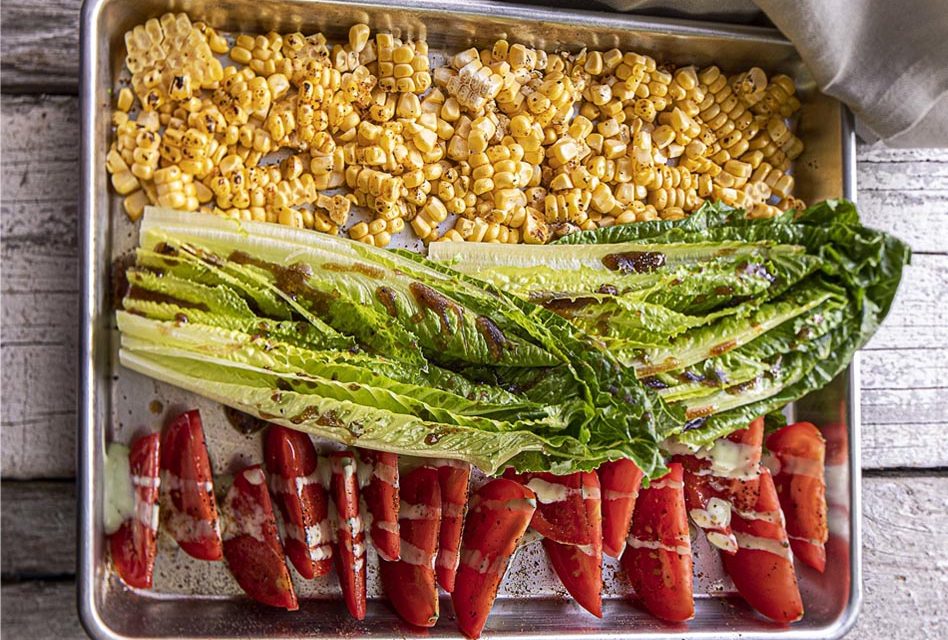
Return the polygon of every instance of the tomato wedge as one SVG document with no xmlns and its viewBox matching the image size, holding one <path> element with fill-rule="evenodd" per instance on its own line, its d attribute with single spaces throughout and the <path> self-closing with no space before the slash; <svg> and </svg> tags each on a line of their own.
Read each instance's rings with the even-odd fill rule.
<svg viewBox="0 0 948 640">
<path fill-rule="evenodd" d="M 603 551 L 602 536 L 602 520 L 599 478 L 595 472 L 580 472 L 584 511 L 583 517 L 589 522 L 592 528 L 592 542 L 588 545 L 567 545 L 547 539 L 543 539 L 543 545 L 550 559 L 552 566 L 566 589 L 579 605 L 597 617 L 602 617 L 602 555 Z"/>
<path fill-rule="evenodd" d="M 398 518 L 399 506 L 399 482 L 398 455 L 394 453 L 368 450 L 359 450 L 360 464 L 364 466 L 366 480 L 360 482 L 361 495 L 365 502 L 368 512 L 372 517 L 368 533 L 370 540 L 381 558 L 387 560 L 398 560 L 400 551 L 399 522 Z"/>
<path fill-rule="evenodd" d="M 584 502 L 583 485 L 583 475 L 579 473 L 560 475 L 544 472 L 518 474 L 509 468 L 504 477 L 515 480 L 532 490 L 537 497 L 537 507 L 530 526 L 545 538 L 564 544 L 589 545 L 594 542 L 594 527 L 587 517 Z"/>
<path fill-rule="evenodd" d="M 637 496 L 640 490 L 643 474 L 634 462 L 628 459 L 620 459 L 602 464 L 597 471 L 602 491 L 602 542 L 603 552 L 610 557 L 617 558 L 621 556 L 625 547 Z"/>
<path fill-rule="evenodd" d="M 434 568 L 438 545 L 442 503 L 437 468 L 422 465 L 401 477 L 399 522 L 401 539 L 401 558 L 395 561 L 380 560 L 380 577 L 386 594 L 399 616 L 410 624 L 420 627 L 431 627 L 437 622 L 439 615 L 439 600 Z"/>
<path fill-rule="evenodd" d="M 363 620 L 366 614 L 366 557 L 365 534 L 359 508 L 359 497 L 356 460 L 352 452 L 334 452 L 331 457 L 331 494 L 338 516 L 334 557 L 340 584 L 348 610 L 352 616 L 359 620 Z"/>
<path fill-rule="evenodd" d="M 764 468 L 760 475 L 758 501 L 750 511 L 733 510 L 732 527 L 738 543 L 738 551 L 733 554 L 722 554 L 725 569 L 741 595 L 753 608 L 774 621 L 787 623 L 799 620 L 803 614 L 803 606 L 793 567 L 789 544 L 784 526 L 777 493 L 769 470 Z"/>
<path fill-rule="evenodd" d="M 318 470 L 319 459 L 310 437 L 305 433 L 277 425 L 269 425 L 264 438 L 264 456 L 269 476 L 270 490 L 284 520 L 286 537 L 284 545 L 288 556 L 302 577 L 310 579 L 327 574 L 331 569 L 332 547 L 332 530 L 330 525 L 326 492 L 320 481 Z"/>
<path fill-rule="evenodd" d="M 471 496 L 462 539 L 461 556 L 452 602 L 460 631 L 469 638 L 478 638 L 485 625 L 512 555 L 530 523 L 536 509 L 536 497 L 532 490 L 512 480 L 499 477 L 482 486 Z"/>
<path fill-rule="evenodd" d="M 163 488 L 161 513 L 164 526 L 185 552 L 198 559 L 213 561 L 220 560 L 223 556 L 219 522 L 212 475 L 199 411 L 193 409 L 178 416 L 168 424 L 162 435 L 161 448 L 161 484 Z"/>
<path fill-rule="evenodd" d="M 264 472 L 260 465 L 253 465 L 236 474 L 232 485 L 225 496 L 223 507 L 225 518 L 223 552 L 230 570 L 242 588 L 252 599 L 271 606 L 294 610 L 299 608 L 296 596 L 284 556 L 284 551 L 280 541 Z"/>
<path fill-rule="evenodd" d="M 726 553 L 734 553 L 738 547 L 731 531 L 730 520 L 732 507 L 746 510 L 753 507 L 757 499 L 758 479 L 761 458 L 764 421 L 760 418 L 752 421 L 748 427 L 734 432 L 716 441 L 710 449 L 694 454 L 673 456 L 673 460 L 682 464 L 684 471 L 685 499 L 689 514 L 696 525 L 704 531 L 710 543 Z"/>
<path fill-rule="evenodd" d="M 464 517 L 468 499 L 471 467 L 468 463 L 454 460 L 443 459 L 434 463 L 437 469 L 442 503 L 442 518 L 440 527 L 438 553 L 436 563 L 436 569 L 439 585 L 450 594 L 454 589 L 459 557 L 458 553 L 461 542 Z"/>
<path fill-rule="evenodd" d="M 629 539 L 621 561 L 636 593 L 648 610 L 658 618 L 671 622 L 684 622 L 694 617 L 694 602 L 692 589 L 693 569 L 692 555 L 683 487 L 683 469 L 679 463 L 669 463 L 669 473 L 641 490 L 636 502 Z"/>
<path fill-rule="evenodd" d="M 800 422 L 786 426 L 770 435 L 766 445 L 779 464 L 779 468 L 774 474 L 773 479 L 786 520 L 786 528 L 793 554 L 807 565 L 822 573 L 826 564 L 826 544 L 828 537 L 828 519 L 826 497 L 825 470 L 826 443 L 818 428 L 809 422 Z"/>
<path fill-rule="evenodd" d="M 137 438 L 131 445 L 129 453 L 129 466 L 133 491 L 134 515 L 123 522 L 118 530 L 109 537 L 111 556 L 121 579 L 131 587 L 147 589 L 151 588 L 157 549 L 156 541 L 158 522 L 160 435 L 156 433 Z"/>
</svg>

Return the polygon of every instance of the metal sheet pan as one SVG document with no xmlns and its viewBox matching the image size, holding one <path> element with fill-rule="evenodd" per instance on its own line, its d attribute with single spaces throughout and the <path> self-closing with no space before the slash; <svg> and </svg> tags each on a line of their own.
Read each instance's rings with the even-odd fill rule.
<svg viewBox="0 0 948 640">
<path fill-rule="evenodd" d="M 404 35 L 424 36 L 433 48 L 459 49 L 490 43 L 501 37 L 550 50 L 608 49 L 613 47 L 644 52 L 671 63 L 718 64 L 730 71 L 755 65 L 796 78 L 803 103 L 798 131 L 808 148 L 796 165 L 797 195 L 808 201 L 837 196 L 854 197 L 854 138 L 848 113 L 838 102 L 821 95 L 790 44 L 772 30 L 496 4 L 477 0 L 389 0 L 357 5 L 321 0 L 226 0 L 214 3 L 191 0 L 85 0 L 82 13 L 82 192 L 81 207 L 83 259 L 79 473 L 79 612 L 87 631 L 96 638 L 305 637 L 395 638 L 415 635 L 378 596 L 370 568 L 370 604 L 365 622 L 352 621 L 338 597 L 333 579 L 309 584 L 296 580 L 303 598 L 300 611 L 288 614 L 244 599 L 222 565 L 194 562 L 166 543 L 160 549 L 155 592 L 127 590 L 111 575 L 102 532 L 103 456 L 107 440 L 129 440 L 139 429 L 159 427 L 170 410 L 197 404 L 202 410 L 217 473 L 237 462 L 259 459 L 259 441 L 239 436 L 226 425 L 220 407 L 119 368 L 110 302 L 110 260 L 134 246 L 136 232 L 109 191 L 104 159 L 109 145 L 112 90 L 123 68 L 123 33 L 130 27 L 168 11 L 185 11 L 221 30 L 259 32 L 278 30 L 320 31 L 339 38 L 356 21 Z M 508 574 L 484 636 L 512 638 L 837 638 L 853 624 L 860 602 L 859 392 L 858 357 L 847 372 L 825 389 L 795 404 L 796 416 L 822 425 L 830 446 L 828 474 L 831 537 L 826 575 L 800 569 L 807 617 L 790 628 L 777 626 L 754 614 L 732 591 L 713 552 L 699 535 L 696 551 L 696 619 L 687 625 L 666 626 L 623 597 L 630 587 L 607 565 L 604 619 L 594 619 L 565 597 L 536 545 L 521 552 Z M 457 637 L 448 600 L 444 599 L 440 624 L 425 634 L 430 637 Z"/>
</svg>

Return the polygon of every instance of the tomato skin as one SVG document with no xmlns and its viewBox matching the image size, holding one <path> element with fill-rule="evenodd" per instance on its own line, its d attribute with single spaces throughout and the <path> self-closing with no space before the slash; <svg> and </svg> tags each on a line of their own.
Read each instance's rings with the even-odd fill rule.
<svg viewBox="0 0 948 640">
<path fill-rule="evenodd" d="M 583 545 L 593 544 L 594 538 L 594 526 L 587 518 L 582 493 L 582 474 L 557 475 L 547 472 L 515 473 L 511 468 L 503 476 L 516 481 L 529 488 L 532 483 L 537 483 L 537 508 L 530 526 L 545 538 L 564 544 Z M 563 497 L 553 499 L 538 487 L 548 487 L 552 493 L 562 493 Z"/>
<path fill-rule="evenodd" d="M 399 616 L 408 623 L 420 627 L 433 627 L 439 616 L 439 600 L 434 568 L 437 553 L 442 504 L 437 468 L 422 465 L 401 478 L 400 494 L 401 504 L 404 512 L 400 518 L 400 533 L 405 554 L 401 559 L 394 561 L 380 560 L 379 571 L 384 590 Z"/>
<path fill-rule="evenodd" d="M 679 463 L 670 463 L 668 473 L 641 490 L 636 502 L 628 544 L 620 560 L 636 593 L 648 610 L 657 617 L 668 622 L 684 622 L 694 617 L 694 603 L 692 587 L 693 565 L 683 487 L 683 469 Z"/>
<path fill-rule="evenodd" d="M 372 518 L 371 528 L 368 533 L 372 543 L 381 557 L 386 560 L 398 560 L 400 553 L 400 539 L 398 531 L 399 493 L 398 455 L 393 453 L 369 450 L 358 450 L 361 464 L 373 469 L 368 483 L 360 488 L 362 497 Z"/>
<path fill-rule="evenodd" d="M 704 522 L 698 518 L 698 514 L 710 512 L 709 507 L 715 499 L 726 504 L 728 510 L 735 508 L 745 510 L 751 509 L 756 502 L 759 489 L 758 477 L 747 477 L 759 471 L 762 454 L 764 423 L 763 417 L 752 421 L 747 428 L 735 431 L 724 438 L 725 442 L 713 446 L 740 445 L 746 456 L 735 478 L 729 475 L 715 475 L 708 472 L 712 468 L 710 460 L 694 455 L 675 455 L 672 460 L 683 465 L 686 508 L 697 525 L 704 530 L 710 543 L 726 553 L 735 553 L 736 542 L 728 522 Z"/>
<path fill-rule="evenodd" d="M 553 567 L 563 585 L 578 604 L 597 617 L 602 617 L 601 591 L 602 587 L 602 535 L 601 490 L 598 475 L 594 472 L 579 472 L 582 495 L 583 514 L 577 514 L 577 519 L 584 518 L 591 528 L 592 543 L 584 546 L 562 544 L 546 538 L 542 542 Z"/>
<path fill-rule="evenodd" d="M 338 514 L 338 522 L 334 552 L 336 569 L 348 612 L 358 620 L 364 620 L 366 612 L 366 540 L 359 508 L 359 495 L 355 456 L 351 451 L 334 452 L 330 457 L 332 466 L 330 493 Z"/>
<path fill-rule="evenodd" d="M 732 527 L 737 537 L 739 548 L 735 554 L 722 554 L 725 569 L 743 598 L 757 611 L 776 622 L 789 623 L 802 618 L 804 610 L 791 558 L 789 544 L 783 525 L 777 493 L 769 470 L 764 468 L 760 474 L 759 497 L 753 509 L 743 514 L 735 512 L 732 517 Z M 762 545 L 767 545 L 767 549 L 755 548 Z"/>
<path fill-rule="evenodd" d="M 440 527 L 438 553 L 436 561 L 436 571 L 439 584 L 448 593 L 454 592 L 464 518 L 468 500 L 471 467 L 468 463 L 451 460 L 443 460 L 436 464 L 442 503 L 442 518 Z"/>
<path fill-rule="evenodd" d="M 463 634 L 470 638 L 478 638 L 485 625 L 510 559 L 536 511 L 536 496 L 531 490 L 512 480 L 499 478 L 487 483 L 474 492 L 470 500 L 463 535 L 460 561 L 452 601 L 458 627 Z"/>
<path fill-rule="evenodd" d="M 124 521 L 118 530 L 109 537 L 110 552 L 118 574 L 127 585 L 136 588 L 151 589 L 157 550 L 157 519 L 153 516 L 156 512 L 159 495 L 160 445 L 160 434 L 155 433 L 137 438 L 132 444 L 129 451 L 129 466 L 134 492 L 135 514 Z"/>
<path fill-rule="evenodd" d="M 807 565 L 822 573 L 826 564 L 826 543 L 828 539 L 828 521 L 825 476 L 826 443 L 817 426 L 807 422 L 799 422 L 787 426 L 771 434 L 767 440 L 767 446 L 779 463 L 779 469 L 773 478 L 782 509 L 786 517 L 786 529 L 794 555 Z"/>
<path fill-rule="evenodd" d="M 325 489 L 319 482 L 318 471 L 319 458 L 310 437 L 306 433 L 271 424 L 267 429 L 264 439 L 264 456 L 269 477 L 271 494 L 283 517 L 287 533 L 284 545 L 287 555 L 302 577 L 310 579 L 327 574 L 332 568 L 332 554 L 331 539 L 322 540 L 324 532 L 329 533 L 328 520 L 328 500 Z"/>
<path fill-rule="evenodd" d="M 237 473 L 224 501 L 224 511 L 227 516 L 223 544 L 224 557 L 232 574 L 248 596 L 259 602 L 292 611 L 299 608 L 295 592 L 285 560 L 283 547 L 280 542 L 274 514 L 263 469 L 260 465 L 252 465 Z"/>
<path fill-rule="evenodd" d="M 198 559 L 212 561 L 222 560 L 223 555 L 217 506 L 213 488 L 213 479 L 199 410 L 192 410 L 179 415 L 167 425 L 162 434 L 161 451 L 162 518 L 166 529 L 175 539 L 183 551 Z"/>
<path fill-rule="evenodd" d="M 617 558 L 621 556 L 626 544 L 636 500 L 641 487 L 643 475 L 635 463 L 628 459 L 621 459 L 602 464 L 597 471 L 602 491 L 602 542 L 603 552 L 610 557 Z"/>
</svg>

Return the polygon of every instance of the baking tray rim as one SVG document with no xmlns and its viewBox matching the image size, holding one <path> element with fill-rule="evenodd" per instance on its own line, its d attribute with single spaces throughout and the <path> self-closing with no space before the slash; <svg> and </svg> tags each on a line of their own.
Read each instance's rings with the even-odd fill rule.
<svg viewBox="0 0 948 640">
<path fill-rule="evenodd" d="M 100 615 L 95 598 L 96 562 L 93 538 L 96 518 L 94 484 L 101 471 L 97 468 L 95 456 L 99 433 L 95 421 L 96 378 L 95 369 L 97 314 L 101 311 L 96 298 L 96 282 L 102 275 L 96 268 L 96 246 L 94 214 L 96 207 L 95 175 L 98 170 L 94 157 L 96 126 L 100 111 L 96 104 L 98 18 L 105 5 L 116 0 L 83 0 L 80 21 L 81 194 L 79 203 L 80 279 L 80 325 L 77 468 L 78 472 L 77 601 L 80 622 L 91 638 L 120 640 L 126 637 L 114 632 Z M 861 531 L 860 358 L 858 352 L 847 370 L 847 407 L 849 492 L 850 588 L 849 598 L 839 618 L 821 629 L 746 632 L 735 635 L 766 638 L 841 638 L 852 628 L 858 617 L 863 601 Z M 768 41 L 775 44 L 787 44 L 787 40 L 775 29 L 668 18 L 657 18 L 577 10 L 551 9 L 513 4 L 501 5 L 474 0 L 452 7 L 452 12 L 474 15 L 488 13 L 496 17 L 562 21 L 565 14 L 581 23 L 610 24 L 645 31 L 673 33 L 682 36 L 724 36 L 738 40 Z M 852 113 L 843 105 L 841 115 L 843 197 L 856 200 L 855 135 Z M 411 10 L 443 10 L 444 4 L 427 0 L 412 2 Z M 366 4 L 375 8 L 407 7 L 397 1 L 376 0 Z M 727 637 L 728 633 L 686 632 L 688 638 Z M 635 638 L 660 636 L 630 632 L 626 637 Z M 512 634 L 506 637 L 537 637 L 527 634 Z M 668 637 L 683 635 L 670 630 Z"/>
</svg>

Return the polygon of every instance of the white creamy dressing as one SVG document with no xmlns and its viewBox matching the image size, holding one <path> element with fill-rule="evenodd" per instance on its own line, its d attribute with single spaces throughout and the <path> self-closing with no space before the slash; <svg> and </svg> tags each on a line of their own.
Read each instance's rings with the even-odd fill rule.
<svg viewBox="0 0 948 640">
<path fill-rule="evenodd" d="M 310 547 L 308 550 L 310 558 L 315 562 L 317 562 L 332 558 L 333 552 L 331 544 L 325 544 L 314 547 Z"/>
<path fill-rule="evenodd" d="M 653 482 L 649 485 L 648 489 L 652 489 L 656 490 L 665 489 L 682 490 L 685 484 L 681 481 L 667 479 Z"/>
<path fill-rule="evenodd" d="M 322 480 L 317 465 L 317 469 L 307 476 L 297 476 L 286 478 L 278 474 L 270 475 L 269 484 L 271 491 L 277 494 L 292 495 L 296 495 L 301 497 L 306 487 L 313 484 L 322 484 Z"/>
<path fill-rule="evenodd" d="M 709 447 L 694 449 L 676 441 L 668 440 L 663 443 L 663 447 L 670 453 L 676 455 L 689 455 L 701 460 L 708 461 L 711 465 L 705 469 L 698 470 L 695 475 L 712 475 L 731 479 L 748 480 L 758 477 L 759 473 L 759 466 L 756 461 L 760 451 L 759 447 L 742 443 L 737 443 L 722 437 Z"/>
<path fill-rule="evenodd" d="M 757 520 L 775 524 L 785 525 L 782 511 L 746 511 L 738 509 L 732 505 L 732 511 L 744 520 L 751 521 Z"/>
<path fill-rule="evenodd" d="M 331 461 L 324 457 L 319 457 L 317 461 L 317 467 L 314 473 L 319 477 L 319 482 L 327 492 L 331 486 L 332 466 Z"/>
<path fill-rule="evenodd" d="M 403 539 L 400 542 L 400 561 L 417 566 L 424 566 L 434 569 L 437 553 L 429 553 Z"/>
<path fill-rule="evenodd" d="M 579 490 L 560 484 L 549 482 L 540 478 L 532 478 L 525 486 L 530 489 L 535 493 L 537 501 L 543 504 L 548 504 L 565 501 L 574 493 Z"/>
<path fill-rule="evenodd" d="M 363 521 L 360 514 L 344 520 L 344 527 L 353 538 L 364 532 L 363 525 Z"/>
<path fill-rule="evenodd" d="M 408 520 L 440 520 L 441 516 L 441 509 L 423 504 L 413 504 L 402 502 L 399 506 L 398 518 Z"/>
<path fill-rule="evenodd" d="M 189 486 L 194 486 L 207 493 L 212 493 L 214 488 L 212 481 L 200 481 L 189 479 L 183 479 L 167 470 L 163 470 L 161 474 L 161 483 L 170 491 L 185 491 Z"/>
<path fill-rule="evenodd" d="M 252 506 L 249 512 L 243 509 L 239 511 L 235 508 L 234 504 L 240 493 L 239 489 L 231 487 L 226 496 L 224 513 L 229 514 L 224 520 L 224 528 L 221 536 L 224 541 L 247 535 L 262 543 L 266 543 L 266 538 L 264 534 L 264 528 L 268 519 L 263 507 L 255 500 L 241 500 L 243 506 Z M 253 470 L 247 470 L 243 475 L 250 481 L 249 476 Z M 265 481 L 261 479 L 257 484 L 261 484 Z"/>
<path fill-rule="evenodd" d="M 252 468 L 244 471 L 243 476 L 251 485 L 258 486 L 263 485 L 266 480 L 264 473 L 261 468 Z"/>
<path fill-rule="evenodd" d="M 734 534 L 740 549 L 758 550 L 770 553 L 776 555 L 785 559 L 792 563 L 792 556 L 789 545 L 787 541 L 753 535 L 741 532 L 735 531 Z"/>
<path fill-rule="evenodd" d="M 533 498 L 522 498 L 510 500 L 499 500 L 495 499 L 481 500 L 476 496 L 471 500 L 470 509 L 477 511 L 485 510 L 490 511 L 502 510 L 515 511 L 535 511 L 537 504 L 537 500 Z"/>
<path fill-rule="evenodd" d="M 459 562 L 459 557 L 457 551 L 451 550 L 441 547 L 438 551 L 436 560 L 437 566 L 451 570 L 456 570 Z"/>
<path fill-rule="evenodd" d="M 378 461 L 377 460 L 372 473 L 372 475 L 382 482 L 391 486 L 397 489 L 399 488 L 399 478 L 398 467 Z"/>
<path fill-rule="evenodd" d="M 451 502 L 442 502 L 441 512 L 442 518 L 463 518 L 465 505 Z"/>
<path fill-rule="evenodd" d="M 132 475 L 131 477 L 131 481 L 134 487 L 152 488 L 156 489 L 160 487 L 161 482 L 160 477 L 156 477 Z"/>
<path fill-rule="evenodd" d="M 725 534 L 719 531 L 710 531 L 706 533 L 706 537 L 709 543 L 721 550 L 732 553 L 738 551 L 738 543 L 733 533 Z"/>
<path fill-rule="evenodd" d="M 140 523 L 153 531 L 157 531 L 159 524 L 159 506 L 157 502 L 151 503 L 141 500 L 136 495 L 135 506 L 135 516 Z"/>
<path fill-rule="evenodd" d="M 373 470 L 374 464 L 366 461 L 364 459 L 360 458 L 357 463 L 357 473 L 358 485 L 360 488 L 364 488 L 369 485 L 370 482 L 373 475 Z"/>
<path fill-rule="evenodd" d="M 464 549 L 461 554 L 460 563 L 469 567 L 480 574 L 499 574 L 505 570 L 509 559 L 502 556 L 503 555 L 492 558 L 489 554 L 483 554 L 479 549 Z"/>
<path fill-rule="evenodd" d="M 668 545 L 658 540 L 643 540 L 630 535 L 627 540 L 628 547 L 636 549 L 663 550 L 680 555 L 691 555 L 691 550 L 690 539 L 687 535 L 678 537 L 676 541 L 680 544 L 674 545 Z"/>
<path fill-rule="evenodd" d="M 779 468 L 778 472 L 791 475 L 811 477 L 819 480 L 823 480 L 823 465 L 822 461 L 812 459 L 798 456 L 788 455 L 777 456 Z"/>
<path fill-rule="evenodd" d="M 379 521 L 374 523 L 375 527 L 381 530 L 391 534 L 399 534 L 399 529 L 398 524 L 394 522 L 384 521 Z"/>
<path fill-rule="evenodd" d="M 594 550 L 592 544 L 587 544 L 585 545 L 572 545 L 579 551 L 588 556 L 594 556 Z"/>
<path fill-rule="evenodd" d="M 105 473 L 106 479 L 104 491 L 104 528 L 106 534 L 113 534 L 119 529 L 125 520 L 135 517 L 135 491 L 132 483 L 129 462 L 129 448 L 119 443 L 109 443 L 105 458 Z"/>
<path fill-rule="evenodd" d="M 639 494 L 639 491 L 626 492 L 613 490 L 605 490 L 602 495 L 602 499 L 605 501 L 630 500 L 636 500 Z"/>
<path fill-rule="evenodd" d="M 801 536 L 788 535 L 788 539 L 809 544 L 815 546 L 824 546 L 824 541 L 812 538 L 801 537 Z"/>
<path fill-rule="evenodd" d="M 581 485 L 581 489 L 580 489 L 583 500 L 601 500 L 601 491 L 600 487 L 596 486 L 589 486 Z"/>
</svg>

